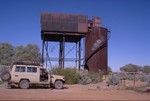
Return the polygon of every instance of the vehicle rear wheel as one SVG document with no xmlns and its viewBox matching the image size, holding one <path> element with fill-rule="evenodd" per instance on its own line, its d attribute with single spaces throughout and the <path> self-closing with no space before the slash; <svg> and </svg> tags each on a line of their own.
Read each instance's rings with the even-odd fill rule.
<svg viewBox="0 0 150 101">
<path fill-rule="evenodd" d="M 10 72 L 6 71 L 4 72 L 2 72 L 0 76 L 3 82 L 4 81 L 9 81 L 11 77 Z"/>
<path fill-rule="evenodd" d="M 55 81 L 54 86 L 56 89 L 62 89 L 63 87 L 63 82 L 64 81 L 59 80 Z"/>
<path fill-rule="evenodd" d="M 21 80 L 19 84 L 19 87 L 22 89 L 28 89 L 29 87 L 29 81 L 27 80 Z"/>
</svg>

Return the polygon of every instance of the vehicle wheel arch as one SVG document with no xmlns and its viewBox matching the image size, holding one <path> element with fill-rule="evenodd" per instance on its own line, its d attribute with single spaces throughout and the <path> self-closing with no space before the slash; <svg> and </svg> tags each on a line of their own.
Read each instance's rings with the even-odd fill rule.
<svg viewBox="0 0 150 101">
<path fill-rule="evenodd" d="M 26 81 L 30 82 L 30 80 L 26 78 L 21 78 L 19 82 L 19 83 L 23 80 L 28 80 Z"/>
<path fill-rule="evenodd" d="M 56 79 L 54 83 L 57 81 L 63 81 L 61 82 L 65 83 L 65 81 L 61 79 Z"/>
</svg>

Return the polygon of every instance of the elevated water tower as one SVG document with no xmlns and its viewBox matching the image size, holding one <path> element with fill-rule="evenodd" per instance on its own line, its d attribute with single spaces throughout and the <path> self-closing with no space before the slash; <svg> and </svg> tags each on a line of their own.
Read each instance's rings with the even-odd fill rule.
<svg viewBox="0 0 150 101">
<path fill-rule="evenodd" d="M 46 56 L 49 57 L 48 48 L 49 45 L 48 42 L 59 42 L 59 60 L 58 58 L 59 63 L 59 67 L 64 68 L 65 56 L 65 42 L 74 43 L 78 43 L 78 50 L 76 50 L 76 55 L 78 52 L 78 59 L 76 56 L 76 62 L 78 62 L 78 68 L 80 71 L 81 65 L 81 40 L 84 36 L 85 38 L 85 44 L 84 42 L 85 47 L 85 51 L 84 64 L 84 68 L 88 69 L 90 71 L 94 71 L 96 72 L 100 70 L 105 71 L 103 72 L 107 73 L 108 63 L 108 58 L 107 52 L 108 48 L 108 37 L 109 39 L 108 31 L 109 33 L 108 29 L 101 26 L 101 19 L 98 17 L 94 17 L 90 20 L 88 20 L 88 16 L 86 15 L 63 14 L 46 13 L 42 13 L 41 16 L 41 37 L 43 41 L 42 48 L 42 61 L 44 64 L 45 51 L 46 49 Z M 53 60 L 51 59 L 50 59 L 48 60 Z"/>
<path fill-rule="evenodd" d="M 88 30 L 88 17 L 85 15 L 80 15 L 66 14 L 62 14 L 46 13 L 42 13 L 41 16 L 41 37 L 43 41 L 42 48 L 42 61 L 44 64 L 44 55 L 45 49 L 47 52 L 48 46 L 48 42 L 52 41 L 55 42 L 59 42 L 59 47 L 60 45 L 59 52 L 59 67 L 64 68 L 65 56 L 65 42 L 75 43 L 79 43 L 78 45 L 78 49 L 80 49 L 75 52 L 78 53 L 78 60 L 76 57 L 76 62 L 78 62 L 79 69 L 80 69 L 81 63 L 81 42 L 80 42 L 83 37 L 87 34 Z M 48 54 L 47 55 L 48 57 Z"/>
</svg>

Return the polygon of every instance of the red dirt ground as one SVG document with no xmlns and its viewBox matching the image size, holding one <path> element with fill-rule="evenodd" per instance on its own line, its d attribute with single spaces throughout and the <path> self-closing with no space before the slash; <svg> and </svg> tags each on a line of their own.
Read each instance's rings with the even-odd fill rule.
<svg viewBox="0 0 150 101">
<path fill-rule="evenodd" d="M 106 85 L 105 83 L 101 83 L 99 84 L 81 85 L 80 84 L 70 85 L 65 85 L 64 84 L 65 88 L 61 90 L 52 89 L 48 88 L 38 88 L 22 89 L 14 88 L 16 89 L 11 89 L 4 86 L 0 86 L 0 101 L 5 100 L 40 100 L 38 101 L 47 100 L 130 100 L 128 101 L 135 100 L 142 100 L 140 101 L 146 100 L 150 100 L 150 93 L 144 93 L 132 91 L 127 90 L 123 89 L 118 90 L 118 88 L 116 87 L 106 87 Z"/>
</svg>

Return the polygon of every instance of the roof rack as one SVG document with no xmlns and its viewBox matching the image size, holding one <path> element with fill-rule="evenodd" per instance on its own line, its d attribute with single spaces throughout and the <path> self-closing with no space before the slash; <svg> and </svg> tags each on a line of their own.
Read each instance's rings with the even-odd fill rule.
<svg viewBox="0 0 150 101">
<path fill-rule="evenodd" d="M 29 65 L 39 66 L 43 65 L 39 62 L 29 61 L 17 61 L 12 63 L 14 64 L 12 65 Z"/>
</svg>

